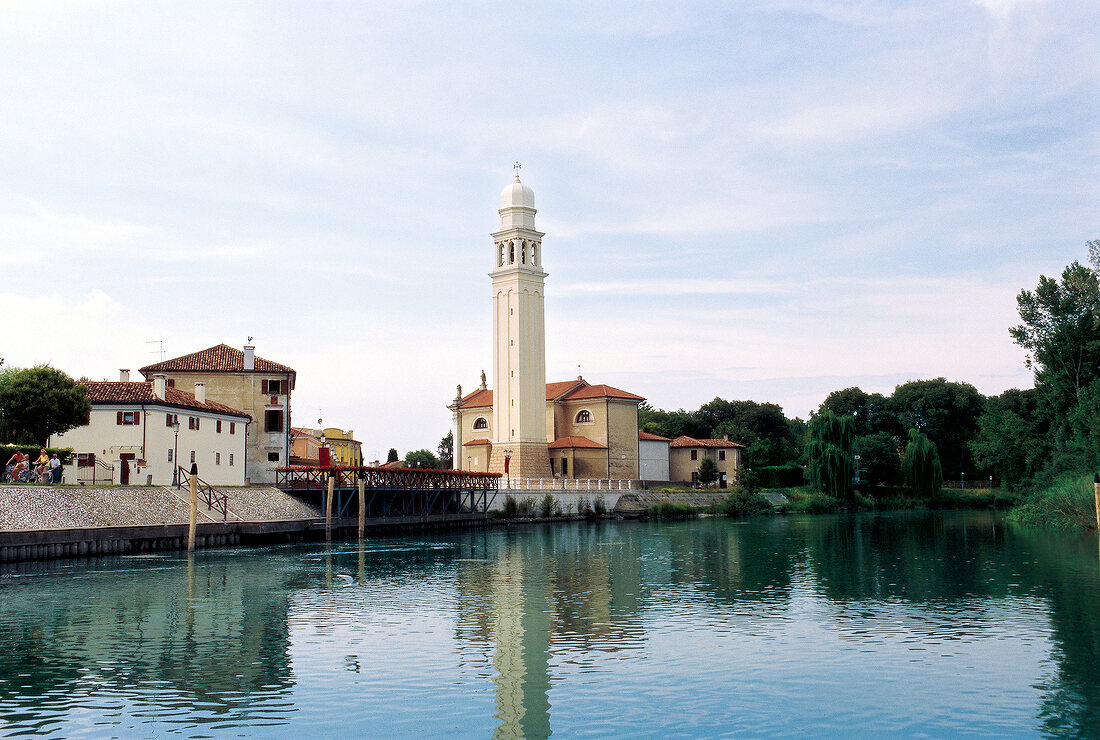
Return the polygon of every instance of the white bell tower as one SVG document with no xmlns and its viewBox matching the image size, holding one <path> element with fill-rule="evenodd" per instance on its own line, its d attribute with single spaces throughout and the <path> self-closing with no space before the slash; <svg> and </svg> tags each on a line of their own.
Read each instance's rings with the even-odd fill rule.
<svg viewBox="0 0 1100 740">
<path fill-rule="evenodd" d="M 505 473 L 505 457 L 510 453 L 509 476 L 514 477 L 551 478 L 546 437 L 544 283 L 547 274 L 542 269 L 542 233 L 535 230 L 535 210 L 533 190 L 520 181 L 517 164 L 517 176 L 502 192 L 500 206 L 501 228 L 493 234 L 493 268 L 491 272 L 493 299 L 494 367 L 493 437 L 489 471 Z"/>
</svg>

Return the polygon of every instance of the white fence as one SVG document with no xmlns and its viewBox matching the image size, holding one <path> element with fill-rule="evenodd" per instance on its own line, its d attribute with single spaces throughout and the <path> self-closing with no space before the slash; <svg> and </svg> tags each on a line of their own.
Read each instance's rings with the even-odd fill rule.
<svg viewBox="0 0 1100 740">
<path fill-rule="evenodd" d="M 536 478 L 505 478 L 500 481 L 499 492 L 504 493 L 508 491 L 538 491 L 613 492 L 621 492 L 642 490 L 641 480 L 604 479 Z"/>
</svg>

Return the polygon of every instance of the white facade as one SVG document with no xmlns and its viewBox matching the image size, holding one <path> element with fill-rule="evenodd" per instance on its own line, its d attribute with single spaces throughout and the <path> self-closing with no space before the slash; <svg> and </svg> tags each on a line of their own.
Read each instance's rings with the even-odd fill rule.
<svg viewBox="0 0 1100 740">
<path fill-rule="evenodd" d="M 176 463 L 189 470 L 193 461 L 197 465 L 199 478 L 212 485 L 243 485 L 245 477 L 245 458 L 248 418 L 208 408 L 184 407 L 154 400 L 147 402 L 93 402 L 89 424 L 50 438 L 49 446 L 73 448 L 75 455 L 91 453 L 98 459 L 114 468 L 112 483 L 124 483 L 124 474 L 130 485 L 171 485 L 174 471 Z M 78 467 L 75 460 L 63 470 L 63 482 L 73 484 L 93 474 Z M 170 421 L 179 420 L 178 440 Z M 101 468 L 96 474 L 97 481 L 105 473 Z M 145 383 L 126 383 L 133 386 L 149 386 Z"/>
<path fill-rule="evenodd" d="M 669 458 L 670 442 L 666 440 L 653 440 L 639 439 L 639 478 L 648 481 L 669 481 Z"/>
</svg>

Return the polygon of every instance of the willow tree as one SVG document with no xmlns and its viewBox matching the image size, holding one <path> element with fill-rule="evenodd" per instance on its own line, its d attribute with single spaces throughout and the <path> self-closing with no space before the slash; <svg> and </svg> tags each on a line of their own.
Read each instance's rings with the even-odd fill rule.
<svg viewBox="0 0 1100 740">
<path fill-rule="evenodd" d="M 808 471 L 811 484 L 814 488 L 832 497 L 845 500 L 851 508 L 855 501 L 853 484 L 854 464 L 852 449 L 852 433 L 853 419 L 849 416 L 838 416 L 827 409 L 811 420 L 809 429 L 810 439 L 807 450 L 808 458 Z"/>
<path fill-rule="evenodd" d="M 906 481 L 916 494 L 930 498 L 938 496 L 942 483 L 942 469 L 937 449 L 927 436 L 915 429 L 910 429 L 908 435 L 909 441 L 905 449 L 902 465 Z"/>
</svg>

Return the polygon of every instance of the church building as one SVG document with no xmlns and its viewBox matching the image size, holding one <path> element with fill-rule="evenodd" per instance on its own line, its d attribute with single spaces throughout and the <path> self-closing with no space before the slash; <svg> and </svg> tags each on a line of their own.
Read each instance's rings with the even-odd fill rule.
<svg viewBox="0 0 1100 740">
<path fill-rule="evenodd" d="M 514 478 L 587 478 L 637 479 L 639 475 L 638 407 L 643 397 L 605 385 L 594 385 L 583 379 L 547 383 L 545 365 L 544 280 L 542 234 L 535 229 L 534 192 L 517 177 L 500 193 L 500 229 L 492 235 L 493 387 L 490 391 L 483 371 L 479 388 L 463 396 L 460 385 L 452 405 L 455 468 L 505 473 Z"/>
</svg>

